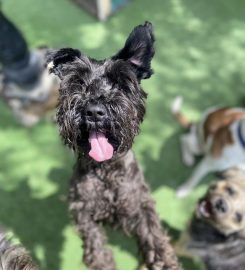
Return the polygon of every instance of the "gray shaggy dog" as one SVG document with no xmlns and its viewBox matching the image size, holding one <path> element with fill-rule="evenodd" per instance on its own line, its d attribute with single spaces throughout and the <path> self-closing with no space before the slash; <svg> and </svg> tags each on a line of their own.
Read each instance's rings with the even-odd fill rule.
<svg viewBox="0 0 245 270">
<path fill-rule="evenodd" d="M 32 259 L 26 250 L 22 246 L 18 245 L 13 245 L 7 238 L 4 231 L 0 228 L 0 270 L 39 270 L 33 262 Z"/>
<path fill-rule="evenodd" d="M 145 112 L 145 100 L 147 96 L 140 85 L 141 80 L 149 78 L 152 74 L 151 61 L 154 54 L 154 37 L 151 23 L 147 22 L 143 25 L 137 26 L 129 36 L 123 48 L 113 57 L 103 60 L 96 60 L 88 57 L 76 50 L 68 48 L 53 52 L 48 59 L 48 68 L 61 79 L 60 94 L 57 117 L 60 134 L 65 144 L 77 153 L 77 161 L 71 182 L 70 191 L 70 207 L 83 242 L 84 252 L 84 261 L 90 270 L 112 270 L 116 269 L 111 250 L 107 246 L 107 240 L 102 225 L 109 224 L 123 229 L 127 234 L 132 235 L 136 238 L 143 257 L 143 261 L 149 270 L 175 270 L 180 269 L 175 253 L 169 243 L 169 239 L 166 233 L 162 230 L 159 218 L 155 211 L 154 201 L 151 197 L 149 187 L 145 184 L 143 175 L 131 149 L 134 138 L 138 133 L 140 124 L 143 120 Z"/>
</svg>

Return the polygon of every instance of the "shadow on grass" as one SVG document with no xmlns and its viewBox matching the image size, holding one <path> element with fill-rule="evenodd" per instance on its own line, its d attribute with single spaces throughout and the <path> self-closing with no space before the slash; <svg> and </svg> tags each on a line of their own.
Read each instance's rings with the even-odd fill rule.
<svg viewBox="0 0 245 270">
<path fill-rule="evenodd" d="M 143 161 L 145 172 L 145 177 L 150 185 L 150 186 L 153 191 L 160 187 L 164 185 L 171 187 L 172 189 L 176 189 L 191 173 L 192 169 L 186 167 L 183 163 L 181 159 L 180 147 L 179 142 L 179 138 L 182 132 L 178 132 L 170 136 L 164 143 L 157 160 L 155 160 L 150 156 L 148 152 L 143 153 Z"/>
<path fill-rule="evenodd" d="M 60 269 L 60 263 L 61 259 L 59 255 L 62 248 L 64 239 L 62 233 L 65 226 L 70 223 L 67 213 L 67 206 L 63 199 L 63 198 L 67 192 L 67 180 L 68 176 L 66 170 L 59 168 L 54 168 L 50 173 L 50 180 L 58 184 L 58 190 L 53 194 L 44 198 L 34 198 L 32 192 L 27 183 L 27 179 L 23 179 L 14 191 L 6 191 L 0 188 L 0 202 L 1 206 L 0 213 L 0 221 L 7 229 L 11 229 L 20 240 L 23 245 L 29 250 L 34 258 L 38 261 L 35 257 L 34 251 L 41 251 L 42 261 L 42 269 L 51 269 L 56 270 Z"/>
</svg>

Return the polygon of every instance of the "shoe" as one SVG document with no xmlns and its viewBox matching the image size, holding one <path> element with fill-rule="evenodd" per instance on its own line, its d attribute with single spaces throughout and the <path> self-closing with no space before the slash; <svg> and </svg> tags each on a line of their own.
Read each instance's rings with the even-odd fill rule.
<svg viewBox="0 0 245 270">
<path fill-rule="evenodd" d="M 40 75 L 38 79 L 33 83 L 29 85 L 21 85 L 11 80 L 7 80 L 4 74 L 0 75 L 0 95 L 8 105 L 19 122 L 26 127 L 30 127 L 38 123 L 41 118 L 46 114 L 56 108 L 58 100 L 59 81 L 57 77 L 49 73 L 45 66 L 46 62 L 46 55 L 48 51 L 47 49 L 37 49 L 31 53 L 30 64 L 34 64 L 35 60 L 40 67 Z"/>
</svg>

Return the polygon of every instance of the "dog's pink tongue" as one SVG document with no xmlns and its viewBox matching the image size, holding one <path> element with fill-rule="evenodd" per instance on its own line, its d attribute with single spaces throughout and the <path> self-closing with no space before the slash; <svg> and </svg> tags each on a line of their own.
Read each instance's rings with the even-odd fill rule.
<svg viewBox="0 0 245 270">
<path fill-rule="evenodd" d="M 95 160 L 99 162 L 100 162 L 111 159 L 113 155 L 113 151 L 114 151 L 113 147 L 108 141 L 108 140 L 103 133 L 93 132 L 91 132 L 89 137 L 89 141 L 91 146 L 91 151 L 90 149 L 89 156 L 91 157 Z"/>
</svg>

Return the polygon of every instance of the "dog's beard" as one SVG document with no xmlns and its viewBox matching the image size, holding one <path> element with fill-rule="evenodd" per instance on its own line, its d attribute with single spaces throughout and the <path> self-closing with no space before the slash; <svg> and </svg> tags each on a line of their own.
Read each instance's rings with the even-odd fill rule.
<svg viewBox="0 0 245 270">
<path fill-rule="evenodd" d="M 77 94 L 73 96 L 62 95 L 60 101 L 57 113 L 57 122 L 59 126 L 60 134 L 66 144 L 76 152 L 85 156 L 87 155 L 94 160 L 98 162 L 102 162 L 110 159 L 129 150 L 132 146 L 134 138 L 139 133 L 139 126 L 143 119 L 144 113 L 144 104 L 143 100 L 137 101 L 137 107 L 130 101 L 122 96 L 114 97 L 113 101 L 109 102 L 105 105 L 107 113 L 107 117 L 103 121 L 97 122 L 90 122 L 86 121 L 86 113 L 87 103 L 81 95 Z"/>
<path fill-rule="evenodd" d="M 123 123 L 119 124 L 118 120 L 115 124 L 115 120 L 110 120 L 104 125 L 89 127 L 85 124 L 82 125 L 80 129 L 80 138 L 77 142 L 75 147 L 77 147 L 79 152 L 83 152 L 89 155 L 94 161 L 101 162 L 112 159 L 112 158 L 117 156 L 117 154 L 121 154 L 128 151 L 132 147 L 133 139 L 136 134 L 138 130 L 133 133 L 133 128 L 129 124 L 124 126 L 123 130 Z"/>
<path fill-rule="evenodd" d="M 86 130 L 85 135 L 83 140 L 84 144 L 80 144 L 84 150 L 87 146 L 87 152 L 90 157 L 94 160 L 98 162 L 102 162 L 110 159 L 114 157 L 120 153 L 125 152 L 131 148 L 133 141 L 134 135 L 136 135 L 132 133 L 133 128 L 128 125 L 123 125 L 124 122 L 119 123 L 117 118 L 117 121 L 113 120 L 107 120 L 107 122 L 99 126 L 94 125 L 89 127 L 86 124 Z M 84 133 L 84 128 L 81 129 L 81 134 Z M 127 129 L 123 129 L 123 127 Z M 128 132 L 124 132 L 128 130 Z"/>
<path fill-rule="evenodd" d="M 138 126 L 132 125 L 132 121 L 117 118 L 117 119 L 112 118 L 106 119 L 106 121 L 102 123 L 98 124 L 87 124 L 85 120 L 80 116 L 76 115 L 78 117 L 70 118 L 66 118 L 66 115 L 75 115 L 74 113 L 69 113 L 67 114 L 61 113 L 57 119 L 57 121 L 60 127 L 60 133 L 65 143 L 75 151 L 84 155 L 87 155 L 91 158 L 97 162 L 101 162 L 112 159 L 114 157 L 118 154 L 125 152 L 131 148 L 133 141 L 134 136 L 138 133 Z"/>
</svg>

